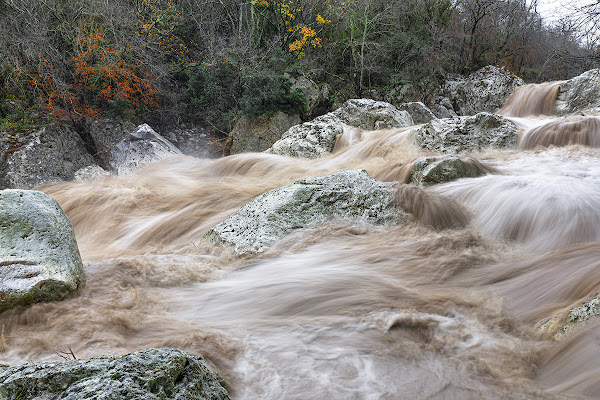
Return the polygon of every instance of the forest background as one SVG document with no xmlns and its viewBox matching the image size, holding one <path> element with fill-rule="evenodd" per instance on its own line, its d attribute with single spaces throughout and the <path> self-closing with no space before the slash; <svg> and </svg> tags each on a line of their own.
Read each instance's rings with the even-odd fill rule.
<svg viewBox="0 0 600 400">
<path fill-rule="evenodd" d="M 442 83 L 453 74 L 467 74 L 487 65 L 503 66 L 528 82 L 568 79 L 600 64 L 599 41 L 590 25 L 598 5 L 548 23 L 538 14 L 536 1 L 512 0 L 253 0 L 249 1 L 217 0 L 0 0 L 0 131 L 27 131 L 53 118 L 82 132 L 92 120 L 105 118 L 149 123 L 158 127 L 170 124 L 203 126 L 216 136 L 227 134 L 240 115 L 268 115 L 278 111 L 303 114 L 303 92 L 291 89 L 294 77 L 304 76 L 333 89 L 331 102 L 409 88 L 415 99 L 429 104 Z"/>
</svg>

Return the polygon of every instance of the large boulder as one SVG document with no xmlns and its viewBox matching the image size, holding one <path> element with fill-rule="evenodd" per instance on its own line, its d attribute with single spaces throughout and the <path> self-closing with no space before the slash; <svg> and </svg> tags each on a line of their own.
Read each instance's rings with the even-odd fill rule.
<svg viewBox="0 0 600 400">
<path fill-rule="evenodd" d="M 0 189 L 7 188 L 17 188 L 26 189 L 41 185 L 49 182 L 71 180 L 78 169 L 94 163 L 94 158 L 88 153 L 81 137 L 71 129 L 53 124 L 40 130 L 26 134 L 17 134 L 11 135 L 0 131 Z"/>
<path fill-rule="evenodd" d="M 224 382 L 216 373 L 211 371 L 201 357 L 174 349 L 144 349 L 121 357 L 105 356 L 84 360 L 75 360 L 56 362 L 26 363 L 15 367 L 0 367 L 0 399 L 33 399 L 78 400 L 83 399 L 106 400 L 142 400 L 176 399 L 181 400 L 221 400 L 230 399 L 223 386 Z"/>
<path fill-rule="evenodd" d="M 459 115 L 472 115 L 481 112 L 494 112 L 503 106 L 504 103 L 517 86 L 523 85 L 524 81 L 503 68 L 499 68 L 494 66 L 487 66 L 471 74 L 467 77 L 456 76 L 446 81 L 442 91 L 444 96 L 449 98 L 453 106 L 454 111 Z"/>
<path fill-rule="evenodd" d="M 96 120 L 91 123 L 89 129 L 89 135 L 92 142 L 96 157 L 103 168 L 108 168 L 110 161 L 110 155 L 113 148 L 128 136 L 131 132 L 135 131 L 136 127 L 132 122 L 119 122 L 112 120 Z"/>
<path fill-rule="evenodd" d="M 410 114 L 406 111 L 400 111 L 391 104 L 385 102 L 368 99 L 352 99 L 347 101 L 339 108 L 331 113 L 336 116 L 343 122 L 348 125 L 367 130 L 390 129 L 412 126 L 414 124 Z"/>
<path fill-rule="evenodd" d="M 330 175 L 299 180 L 292 184 L 269 191 L 252 199 L 226 220 L 212 228 L 206 235 L 207 240 L 231 246 L 237 255 L 242 255 L 261 252 L 293 230 L 308 227 L 331 216 L 352 219 L 358 219 L 375 224 L 396 224 L 407 223 L 411 217 L 405 212 L 394 206 L 394 197 L 389 187 L 373 179 L 363 170 L 343 170 Z"/>
<path fill-rule="evenodd" d="M 281 139 L 282 135 L 293 126 L 301 123 L 300 115 L 289 115 L 280 111 L 271 116 L 261 116 L 252 118 L 247 116 L 242 116 L 237 122 L 233 130 L 229 135 L 232 140 L 231 144 L 230 153 L 235 154 L 245 152 L 261 152 L 271 147 L 277 140 Z"/>
<path fill-rule="evenodd" d="M 179 155 L 183 153 L 167 140 L 158 134 L 146 123 L 137 127 L 137 129 L 126 137 L 113 148 L 110 153 L 109 163 L 110 169 L 120 175 L 132 172 L 152 162 L 160 160 L 175 155 Z"/>
<path fill-rule="evenodd" d="M 471 157 L 452 155 L 447 155 L 443 156 L 421 157 L 406 166 L 408 172 L 406 181 L 422 187 L 456 180 L 461 178 L 470 177 L 477 177 L 494 171 L 494 169 L 483 164 L 479 161 Z"/>
<path fill-rule="evenodd" d="M 452 118 L 458 116 L 454 110 L 452 103 L 447 97 L 438 97 L 435 102 L 430 108 L 431 112 L 438 118 Z"/>
<path fill-rule="evenodd" d="M 296 78 L 291 78 L 292 84 L 290 91 L 294 91 L 298 90 L 301 91 L 305 99 L 305 109 L 303 117 L 305 119 L 310 119 L 319 114 L 319 110 L 325 110 L 329 105 L 331 94 L 331 90 L 328 84 L 324 84 L 320 86 L 310 79 L 304 76 L 300 76 Z"/>
<path fill-rule="evenodd" d="M 412 118 L 413 124 L 421 124 L 426 123 L 432 120 L 437 118 L 427 106 L 421 102 L 408 102 L 395 105 L 398 110 L 408 112 Z"/>
<path fill-rule="evenodd" d="M 415 137 L 418 145 L 423 148 L 440 152 L 452 154 L 476 151 L 486 148 L 511 149 L 516 148 L 517 128 L 514 123 L 505 118 L 498 115 L 487 113 L 480 113 L 474 116 L 464 116 L 460 117 L 434 120 L 415 130 Z"/>
<path fill-rule="evenodd" d="M 13 189 L 0 191 L 0 267 L 0 312 L 19 305 L 29 305 L 33 303 L 62 300 L 74 292 L 84 280 L 83 266 L 74 235 L 70 219 L 63 213 L 56 201 L 42 192 Z"/>
<path fill-rule="evenodd" d="M 204 159 L 217 158 L 223 155 L 223 147 L 220 143 L 209 136 L 203 127 L 195 126 L 183 127 L 173 127 L 161 132 L 163 137 L 174 145 L 185 155 Z"/>
<path fill-rule="evenodd" d="M 330 152 L 333 150 L 337 136 L 343 132 L 343 123 L 338 117 L 331 113 L 328 113 L 313 120 L 292 127 L 283 135 L 281 139 L 274 143 L 272 147 L 266 150 L 267 153 L 306 158 L 317 158 L 326 152 Z"/>
<path fill-rule="evenodd" d="M 600 69 L 594 69 L 586 72 L 561 84 L 558 93 L 556 101 L 556 114 L 562 115 L 580 112 L 600 112 Z"/>
</svg>

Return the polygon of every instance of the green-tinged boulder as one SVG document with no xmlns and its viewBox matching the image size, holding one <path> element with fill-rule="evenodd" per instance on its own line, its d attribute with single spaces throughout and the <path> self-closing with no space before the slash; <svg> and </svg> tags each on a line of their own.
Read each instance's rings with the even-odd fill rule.
<svg viewBox="0 0 600 400">
<path fill-rule="evenodd" d="M 507 149 L 516 149 L 517 133 L 517 126 L 507 119 L 498 115 L 483 112 L 472 116 L 465 116 L 433 120 L 414 131 L 417 144 L 422 148 L 449 154 L 478 151 L 486 148 Z"/>
<path fill-rule="evenodd" d="M 174 349 L 145 349 L 120 357 L 105 356 L 84 360 L 75 360 L 59 362 L 28 363 L 17 366 L 0 368 L 0 399 L 57 400 L 79 400 L 83 399 L 96 400 L 154 400 L 162 399 L 185 400 L 222 400 L 229 399 L 221 378 L 209 369 L 201 357 Z"/>
<path fill-rule="evenodd" d="M 299 180 L 292 184 L 271 190 L 252 199 L 226 220 L 212 228 L 206 235 L 206 239 L 233 247 L 236 254 L 241 255 L 261 252 L 293 230 L 308 227 L 331 216 L 361 220 L 374 224 L 386 225 L 407 223 L 411 218 L 408 213 L 395 207 L 392 191 L 386 185 L 371 178 L 365 170 L 343 170 L 330 175 Z"/>
<path fill-rule="evenodd" d="M 0 311 L 21 305 L 30 305 L 37 302 L 44 302 L 61 300 L 73 293 L 84 280 L 83 266 L 74 235 L 70 219 L 63 213 L 56 201 L 42 192 L 12 189 L 0 191 Z"/>
<path fill-rule="evenodd" d="M 461 178 L 470 177 L 477 177 L 494 171 L 493 168 L 487 166 L 474 158 L 463 156 L 448 155 L 444 156 L 421 157 L 409 164 L 410 174 L 408 181 L 419 186 L 427 186 L 456 180 Z"/>
<path fill-rule="evenodd" d="M 233 129 L 230 133 L 231 143 L 230 153 L 235 154 L 245 152 L 260 152 L 269 148 L 277 141 L 293 126 L 301 122 L 299 114 L 289 115 L 279 111 L 270 116 L 265 115 L 256 117 L 241 116 Z"/>
</svg>

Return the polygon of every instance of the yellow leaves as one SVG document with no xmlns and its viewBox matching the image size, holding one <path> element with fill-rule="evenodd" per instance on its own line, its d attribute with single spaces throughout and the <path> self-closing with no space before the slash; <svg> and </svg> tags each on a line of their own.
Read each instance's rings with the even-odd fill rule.
<svg viewBox="0 0 600 400">
<path fill-rule="evenodd" d="M 331 20 L 327 20 L 323 18 L 320 14 L 317 14 L 316 18 L 316 22 L 320 25 L 322 25 L 326 24 L 331 23 Z"/>
<path fill-rule="evenodd" d="M 253 0 L 252 3 L 253 5 L 257 6 L 268 7 L 269 4 L 268 1 L 264 0 Z"/>
</svg>

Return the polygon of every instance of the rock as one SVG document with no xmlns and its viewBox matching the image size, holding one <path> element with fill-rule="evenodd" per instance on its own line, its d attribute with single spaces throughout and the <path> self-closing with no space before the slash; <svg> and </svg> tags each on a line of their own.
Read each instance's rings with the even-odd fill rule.
<svg viewBox="0 0 600 400">
<path fill-rule="evenodd" d="M 563 115 L 581 112 L 600 112 L 600 69 L 594 69 L 585 72 L 577 77 L 571 79 L 560 85 L 556 101 L 556 114 Z"/>
<path fill-rule="evenodd" d="M 55 200 L 41 192 L 15 189 L 0 191 L 0 267 L 0 312 L 19 305 L 30 305 L 37 302 L 44 302 L 61 300 L 73 293 L 84 280 L 83 266 L 70 220 L 62 211 Z"/>
<path fill-rule="evenodd" d="M 163 134 L 164 137 L 173 144 L 185 155 L 205 159 L 217 158 L 223 155 L 223 146 L 217 141 L 213 139 L 207 134 L 203 128 L 199 127 L 178 128 L 180 127 L 167 130 Z"/>
<path fill-rule="evenodd" d="M 426 123 L 432 120 L 437 118 L 427 106 L 421 102 L 409 102 L 395 105 L 398 110 L 408 112 L 410 115 L 414 124 L 421 124 Z"/>
<path fill-rule="evenodd" d="M 226 220 L 212 228 L 205 236 L 208 240 L 233 247 L 236 254 L 241 255 L 261 252 L 293 230 L 308 227 L 331 216 L 353 219 L 359 219 L 370 223 L 383 225 L 407 223 L 410 219 L 410 215 L 394 206 L 394 197 L 390 188 L 370 177 L 365 170 L 343 170 L 330 175 L 299 180 L 292 184 L 269 191 L 252 199 Z"/>
<path fill-rule="evenodd" d="M 600 293 L 597 294 L 590 300 L 581 305 L 570 310 L 565 315 L 559 316 L 554 316 L 541 321 L 537 325 L 538 329 L 543 330 L 551 334 L 555 339 L 559 340 L 580 329 L 591 319 L 600 316 Z"/>
<path fill-rule="evenodd" d="M 72 180 L 76 171 L 83 167 L 94 163 L 93 157 L 88 153 L 80 136 L 72 130 L 54 124 L 48 127 L 32 133 L 12 137 L 3 133 L 0 139 L 0 148 L 2 152 L 0 156 L 0 188 L 17 188 L 26 189 L 41 185 L 49 182 L 58 181 Z"/>
<path fill-rule="evenodd" d="M 438 118 L 452 118 L 458 116 L 454 110 L 451 102 L 448 98 L 444 97 L 438 97 L 435 103 L 430 108 L 433 114 Z"/>
<path fill-rule="evenodd" d="M 398 128 L 412 126 L 414 123 L 409 113 L 405 111 L 401 111 L 389 103 L 367 99 L 352 99 L 347 101 L 339 108 L 332 113 L 346 124 L 352 126 L 367 130 L 372 130 Z"/>
<path fill-rule="evenodd" d="M 449 98 L 453 106 L 454 111 L 459 115 L 472 115 L 481 112 L 494 112 L 502 107 L 505 101 L 517 86 L 523 85 L 524 81 L 520 78 L 504 69 L 493 66 L 487 66 L 473 73 L 467 77 L 457 77 L 447 80 L 442 91 L 444 96 Z"/>
<path fill-rule="evenodd" d="M 109 168 L 111 150 L 137 128 L 132 122 L 118 122 L 110 120 L 103 120 L 101 121 L 93 121 L 90 126 L 90 136 L 96 153 L 95 155 L 98 159 L 102 167 Z"/>
<path fill-rule="evenodd" d="M 75 173 L 74 180 L 80 182 L 86 180 L 93 180 L 103 178 L 111 175 L 110 173 L 101 167 L 97 165 L 91 165 L 80 169 Z"/>
<path fill-rule="evenodd" d="M 330 103 L 331 91 L 329 85 L 325 84 L 320 87 L 315 82 L 304 76 L 301 76 L 297 78 L 290 78 L 292 81 L 292 85 L 290 91 L 300 90 L 303 94 L 305 99 L 305 110 L 303 118 L 310 119 L 317 115 L 319 109 L 326 109 Z"/>
<path fill-rule="evenodd" d="M 423 148 L 440 152 L 453 154 L 454 153 L 478 151 L 484 148 L 505 148 L 512 149 L 516 148 L 517 130 L 515 125 L 507 119 L 498 115 L 487 113 L 480 113 L 476 115 L 433 120 L 414 131 L 417 144 Z"/>
<path fill-rule="evenodd" d="M 183 154 L 174 145 L 159 135 L 146 123 L 137 127 L 137 130 L 131 133 L 111 150 L 109 162 L 110 169 L 114 171 L 119 175 L 130 173 L 152 162 L 160 160 L 170 156 Z"/>
<path fill-rule="evenodd" d="M 224 382 L 216 373 L 211 371 L 201 357 L 174 349 L 144 349 L 121 357 L 105 356 L 84 360 L 75 360 L 56 362 L 27 363 L 22 365 L 0 368 L 0 399 L 45 399 L 78 400 L 82 399 L 157 400 L 161 399 L 196 400 L 224 400 L 230 398 L 223 386 Z"/>
<path fill-rule="evenodd" d="M 411 83 L 405 83 L 395 87 L 393 89 L 386 93 L 384 97 L 385 101 L 394 105 L 409 102 L 415 102 L 420 101 L 423 96 L 423 90 L 416 85 Z"/>
<path fill-rule="evenodd" d="M 266 150 L 267 153 L 306 158 L 316 158 L 327 152 L 331 152 L 335 144 L 337 136 L 343 132 L 343 124 L 341 120 L 332 113 L 328 113 L 309 122 L 306 122 L 292 127 L 283 135 L 281 139 L 274 143 L 272 147 Z"/>
<path fill-rule="evenodd" d="M 453 181 L 465 177 L 475 177 L 494 172 L 494 169 L 486 166 L 479 161 L 470 157 L 450 155 L 444 156 L 421 157 L 406 166 L 408 171 L 408 182 L 424 187 L 430 185 Z"/>
<path fill-rule="evenodd" d="M 277 140 L 281 139 L 282 135 L 293 126 L 301 123 L 300 115 L 288 115 L 280 111 L 269 117 L 267 116 L 261 116 L 254 118 L 243 116 L 239 119 L 231 133 L 232 143 L 230 150 L 231 154 L 235 154 L 245 152 L 261 152 L 271 147 Z"/>
</svg>

